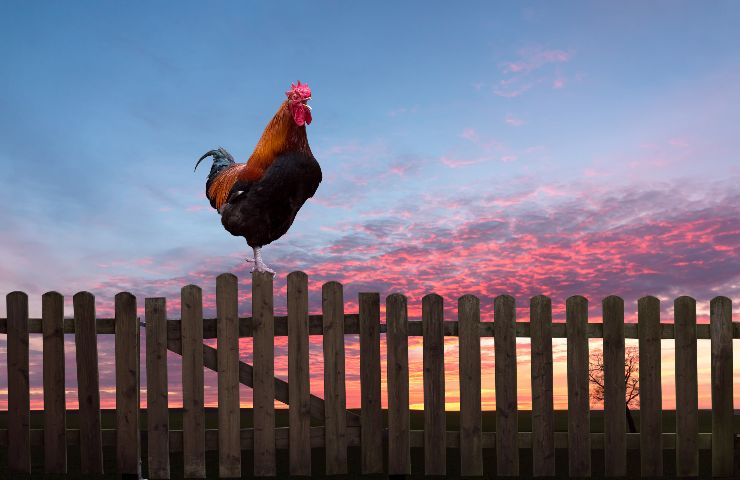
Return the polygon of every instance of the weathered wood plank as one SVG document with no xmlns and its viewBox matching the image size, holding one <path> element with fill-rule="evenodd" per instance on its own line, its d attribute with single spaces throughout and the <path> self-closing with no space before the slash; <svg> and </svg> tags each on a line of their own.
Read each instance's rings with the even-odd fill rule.
<svg viewBox="0 0 740 480">
<path fill-rule="evenodd" d="M 639 355 L 640 409 L 640 443 L 641 477 L 659 477 L 663 475 L 662 416 L 661 357 L 660 301 L 656 297 L 646 296 L 638 300 Z"/>
<path fill-rule="evenodd" d="M 206 474 L 205 465 L 205 430 L 204 407 L 203 333 L 202 292 L 199 286 L 189 285 L 181 288 L 181 308 L 182 370 L 183 406 L 183 454 L 184 478 L 205 478 Z"/>
<path fill-rule="evenodd" d="M 422 298 L 423 352 L 424 415 L 424 443 L 425 475 L 446 475 L 446 441 L 445 392 L 444 371 L 443 298 L 436 294 L 428 294 Z"/>
<path fill-rule="evenodd" d="M 463 295 L 458 300 L 459 344 L 460 411 L 460 462 L 461 476 L 483 476 L 482 449 L 481 383 L 481 360 L 480 337 L 480 302 L 478 298 L 472 295 Z"/>
<path fill-rule="evenodd" d="M 140 394 L 139 383 L 139 323 L 137 317 L 137 310 L 136 299 L 131 293 L 123 292 L 115 295 L 115 317 L 116 321 L 115 350 L 116 398 L 116 420 L 117 442 L 116 453 L 118 473 L 124 475 L 139 475 L 141 470 L 140 465 L 140 444 L 139 421 Z"/>
<path fill-rule="evenodd" d="M 73 302 L 75 321 L 75 336 L 80 432 L 80 467 L 81 473 L 90 475 L 103 474 L 102 439 L 101 428 L 97 339 L 95 327 L 95 298 L 90 292 L 79 292 L 73 296 Z"/>
<path fill-rule="evenodd" d="M 396 293 L 388 296 L 386 300 L 387 346 L 388 417 L 388 475 L 410 475 L 411 471 L 410 462 L 410 436 L 408 345 L 407 326 L 408 322 L 407 309 L 407 300 L 404 295 Z"/>
<path fill-rule="evenodd" d="M 148 473 L 150 479 L 170 478 L 168 390 L 167 359 L 166 298 L 145 298 L 146 333 L 146 361 L 147 383 L 147 419 Z"/>
<path fill-rule="evenodd" d="M 733 421 L 733 360 L 732 337 L 732 310 L 731 300 L 726 297 L 719 296 L 712 299 L 710 303 L 711 353 L 712 424 L 712 476 L 729 477 L 733 475 L 734 434 Z"/>
<path fill-rule="evenodd" d="M 310 407 L 310 382 L 308 328 L 308 277 L 304 272 L 296 271 L 289 274 L 287 278 L 287 301 L 289 334 L 288 339 L 289 401 L 290 446 L 289 453 L 289 471 L 292 476 L 311 476 Z"/>
<path fill-rule="evenodd" d="M 275 443 L 275 415 L 274 408 L 275 390 L 274 367 L 273 276 L 267 272 L 252 272 L 252 306 L 254 322 L 254 368 L 253 372 L 254 414 L 254 476 L 275 476 L 276 472 Z"/>
<path fill-rule="evenodd" d="M 552 320 L 552 310 L 550 298 L 541 295 L 530 298 L 531 345 L 532 416 L 532 437 L 533 476 L 555 476 L 554 416 L 553 391 Z"/>
<path fill-rule="evenodd" d="M 380 371 L 380 332 L 379 293 L 359 293 L 360 332 L 360 369 L 361 391 L 361 469 L 363 474 L 383 473 L 383 464 L 382 436 L 383 430 L 380 393 L 381 376 Z"/>
<path fill-rule="evenodd" d="M 42 297 L 43 357 L 44 422 L 44 472 L 48 474 L 67 474 L 66 416 L 65 387 L 65 369 L 63 323 L 64 297 L 56 292 L 47 292 Z"/>
<path fill-rule="evenodd" d="M 29 361 L 28 302 L 28 298 L 25 292 L 10 292 L 6 297 L 6 303 L 8 315 L 7 330 L 8 405 L 8 435 L 12 440 L 8 447 L 8 468 L 11 473 L 31 473 L 30 416 Z"/>
<path fill-rule="evenodd" d="M 515 329 L 515 299 L 508 295 L 501 295 L 496 297 L 494 303 L 495 333 L 495 378 L 496 400 L 496 454 L 497 476 L 519 476 L 519 458 L 517 440 L 518 427 L 517 394 L 516 334 Z"/>
<path fill-rule="evenodd" d="M 675 330 L 676 415 L 677 448 L 676 457 L 676 476 L 697 476 L 699 467 L 698 444 L 698 398 L 697 365 L 696 324 L 696 304 L 694 298 L 683 296 L 674 300 Z"/>
<path fill-rule="evenodd" d="M 604 385 L 604 434 L 605 450 L 604 461 L 605 475 L 610 477 L 626 475 L 626 399 L 625 366 L 624 313 L 624 302 L 620 297 L 611 295 L 603 299 L 602 303 L 604 336 L 603 341 Z"/>
<path fill-rule="evenodd" d="M 241 476 L 240 422 L 239 387 L 238 299 L 237 279 L 235 275 L 226 273 L 217 276 L 216 297 L 218 324 L 217 356 L 218 362 L 218 416 L 219 434 L 218 438 L 219 450 L 219 476 L 232 478 Z M 255 404 L 255 427 L 257 424 L 257 408 Z"/>
<path fill-rule="evenodd" d="M 588 368 L 589 364 L 589 351 L 587 335 L 588 302 L 586 298 L 577 295 L 569 297 L 566 301 L 567 349 L 568 403 L 568 439 L 569 473 L 570 477 L 586 477 L 591 475 L 591 447 Z"/>
<path fill-rule="evenodd" d="M 327 282 L 322 287 L 323 336 L 325 408 L 325 439 L 326 475 L 343 475 L 348 473 L 347 456 L 346 407 L 345 366 L 344 343 L 344 314 L 343 287 L 339 282 Z"/>
</svg>

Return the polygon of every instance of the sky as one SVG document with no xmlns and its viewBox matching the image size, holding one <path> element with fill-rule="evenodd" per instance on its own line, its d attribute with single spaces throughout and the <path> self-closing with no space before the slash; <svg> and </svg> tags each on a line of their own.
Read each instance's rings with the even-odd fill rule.
<svg viewBox="0 0 740 480">
<path fill-rule="evenodd" d="M 263 248 L 264 261 L 275 270 L 275 314 L 285 314 L 286 274 L 300 269 L 309 275 L 311 313 L 319 313 L 321 284 L 332 279 L 345 284 L 345 312 L 357 312 L 357 292 L 402 293 L 408 296 L 410 319 L 420 319 L 422 296 L 434 292 L 444 296 L 446 320 L 456 319 L 457 297 L 473 293 L 481 299 L 483 321 L 492 321 L 494 297 L 505 293 L 516 297 L 518 320 L 528 320 L 528 298 L 541 293 L 552 297 L 554 321 L 563 321 L 565 298 L 578 294 L 588 297 L 590 322 L 601 322 L 600 300 L 613 293 L 624 298 L 626 322 L 636 322 L 636 299 L 649 294 L 661 299 L 661 321 L 672 322 L 674 298 L 688 294 L 697 300 L 698 322 L 708 322 L 709 299 L 721 295 L 740 301 L 740 136 L 739 3 L 726 1 L 707 2 L 406 2 L 383 6 L 373 2 L 208 2 L 141 2 L 8 2 L 0 3 L 0 241 L 0 317 L 5 317 L 5 294 L 18 289 L 29 293 L 31 317 L 40 317 L 41 294 L 52 289 L 66 295 L 65 314 L 72 317 L 71 295 L 84 289 L 96 295 L 98 316 L 113 317 L 113 296 L 122 290 L 136 294 L 141 315 L 145 297 L 166 296 L 169 318 L 179 318 L 179 288 L 192 282 L 203 287 L 205 316 L 215 317 L 215 278 L 228 271 L 239 277 L 241 315 L 250 315 L 250 252 L 244 240 L 226 233 L 204 195 L 206 168 L 193 173 L 194 162 L 205 152 L 220 145 L 245 162 L 292 81 L 306 81 L 312 89 L 313 123 L 307 128 L 310 145 L 323 170 L 323 182 L 284 237 Z M 113 338 L 99 338 L 102 406 L 115 405 Z M 347 336 L 348 404 L 359 406 L 358 338 Z M 457 408 L 457 340 L 445 340 L 447 407 Z M 42 407 L 41 335 L 31 334 L 32 406 Z M 518 405 L 529 407 L 529 342 L 518 340 Z M 493 344 L 483 340 L 483 408 L 494 408 Z M 555 340 L 555 407 L 566 408 L 565 343 Z M 672 341 L 663 341 L 663 396 L 666 409 L 675 405 Z M 423 406 L 420 338 L 410 348 L 412 407 Z M 709 408 L 709 341 L 699 341 L 699 407 Z M 312 393 L 323 396 L 321 338 L 311 337 Z M 77 406 L 73 337 L 66 340 L 68 407 Z M 181 402 L 178 356 L 170 354 L 170 404 Z M 5 335 L 0 335 L 0 409 L 7 406 Z M 276 338 L 276 375 L 287 378 L 286 341 Z M 206 372 L 206 401 L 216 404 L 216 376 Z M 740 344 L 735 340 L 735 392 L 740 388 Z M 241 339 L 242 360 L 251 360 L 251 339 Z M 249 406 L 252 392 L 242 386 L 242 403 Z"/>
</svg>

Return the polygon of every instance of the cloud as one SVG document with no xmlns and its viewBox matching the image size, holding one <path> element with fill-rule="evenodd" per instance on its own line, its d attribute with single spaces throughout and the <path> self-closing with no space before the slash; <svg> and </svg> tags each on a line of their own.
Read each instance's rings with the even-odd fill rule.
<svg viewBox="0 0 740 480">
<path fill-rule="evenodd" d="M 517 127 L 521 126 L 525 124 L 525 121 L 522 119 L 509 114 L 505 117 L 505 123 L 512 126 Z"/>
<path fill-rule="evenodd" d="M 499 64 L 499 70 L 502 76 L 492 87 L 495 94 L 504 97 L 511 98 L 519 96 L 540 84 L 550 83 L 555 90 L 565 87 L 565 78 L 559 67 L 572 60 L 573 54 L 567 51 L 556 49 L 546 49 L 540 46 L 530 46 L 519 50 L 515 60 L 506 61 Z"/>
</svg>

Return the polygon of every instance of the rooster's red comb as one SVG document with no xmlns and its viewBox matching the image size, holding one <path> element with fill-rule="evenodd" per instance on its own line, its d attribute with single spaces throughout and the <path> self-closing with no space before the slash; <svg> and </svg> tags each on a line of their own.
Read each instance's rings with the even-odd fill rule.
<svg viewBox="0 0 740 480">
<path fill-rule="evenodd" d="M 299 80 L 296 84 L 291 83 L 291 88 L 289 91 L 285 92 L 287 97 L 290 99 L 300 100 L 311 97 L 311 90 L 307 84 L 302 84 Z"/>
</svg>

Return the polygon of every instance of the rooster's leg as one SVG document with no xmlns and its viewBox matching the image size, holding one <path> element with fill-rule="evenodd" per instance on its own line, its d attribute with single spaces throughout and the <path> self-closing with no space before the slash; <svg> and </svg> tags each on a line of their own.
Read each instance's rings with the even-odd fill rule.
<svg viewBox="0 0 740 480">
<path fill-rule="evenodd" d="M 277 273 L 273 270 L 267 267 L 267 265 L 263 262 L 261 254 L 261 247 L 253 247 L 254 253 L 254 259 L 246 259 L 246 261 L 250 263 L 254 263 L 255 265 L 252 270 L 252 272 L 258 271 L 259 272 L 270 272 L 274 277 Z"/>
</svg>

